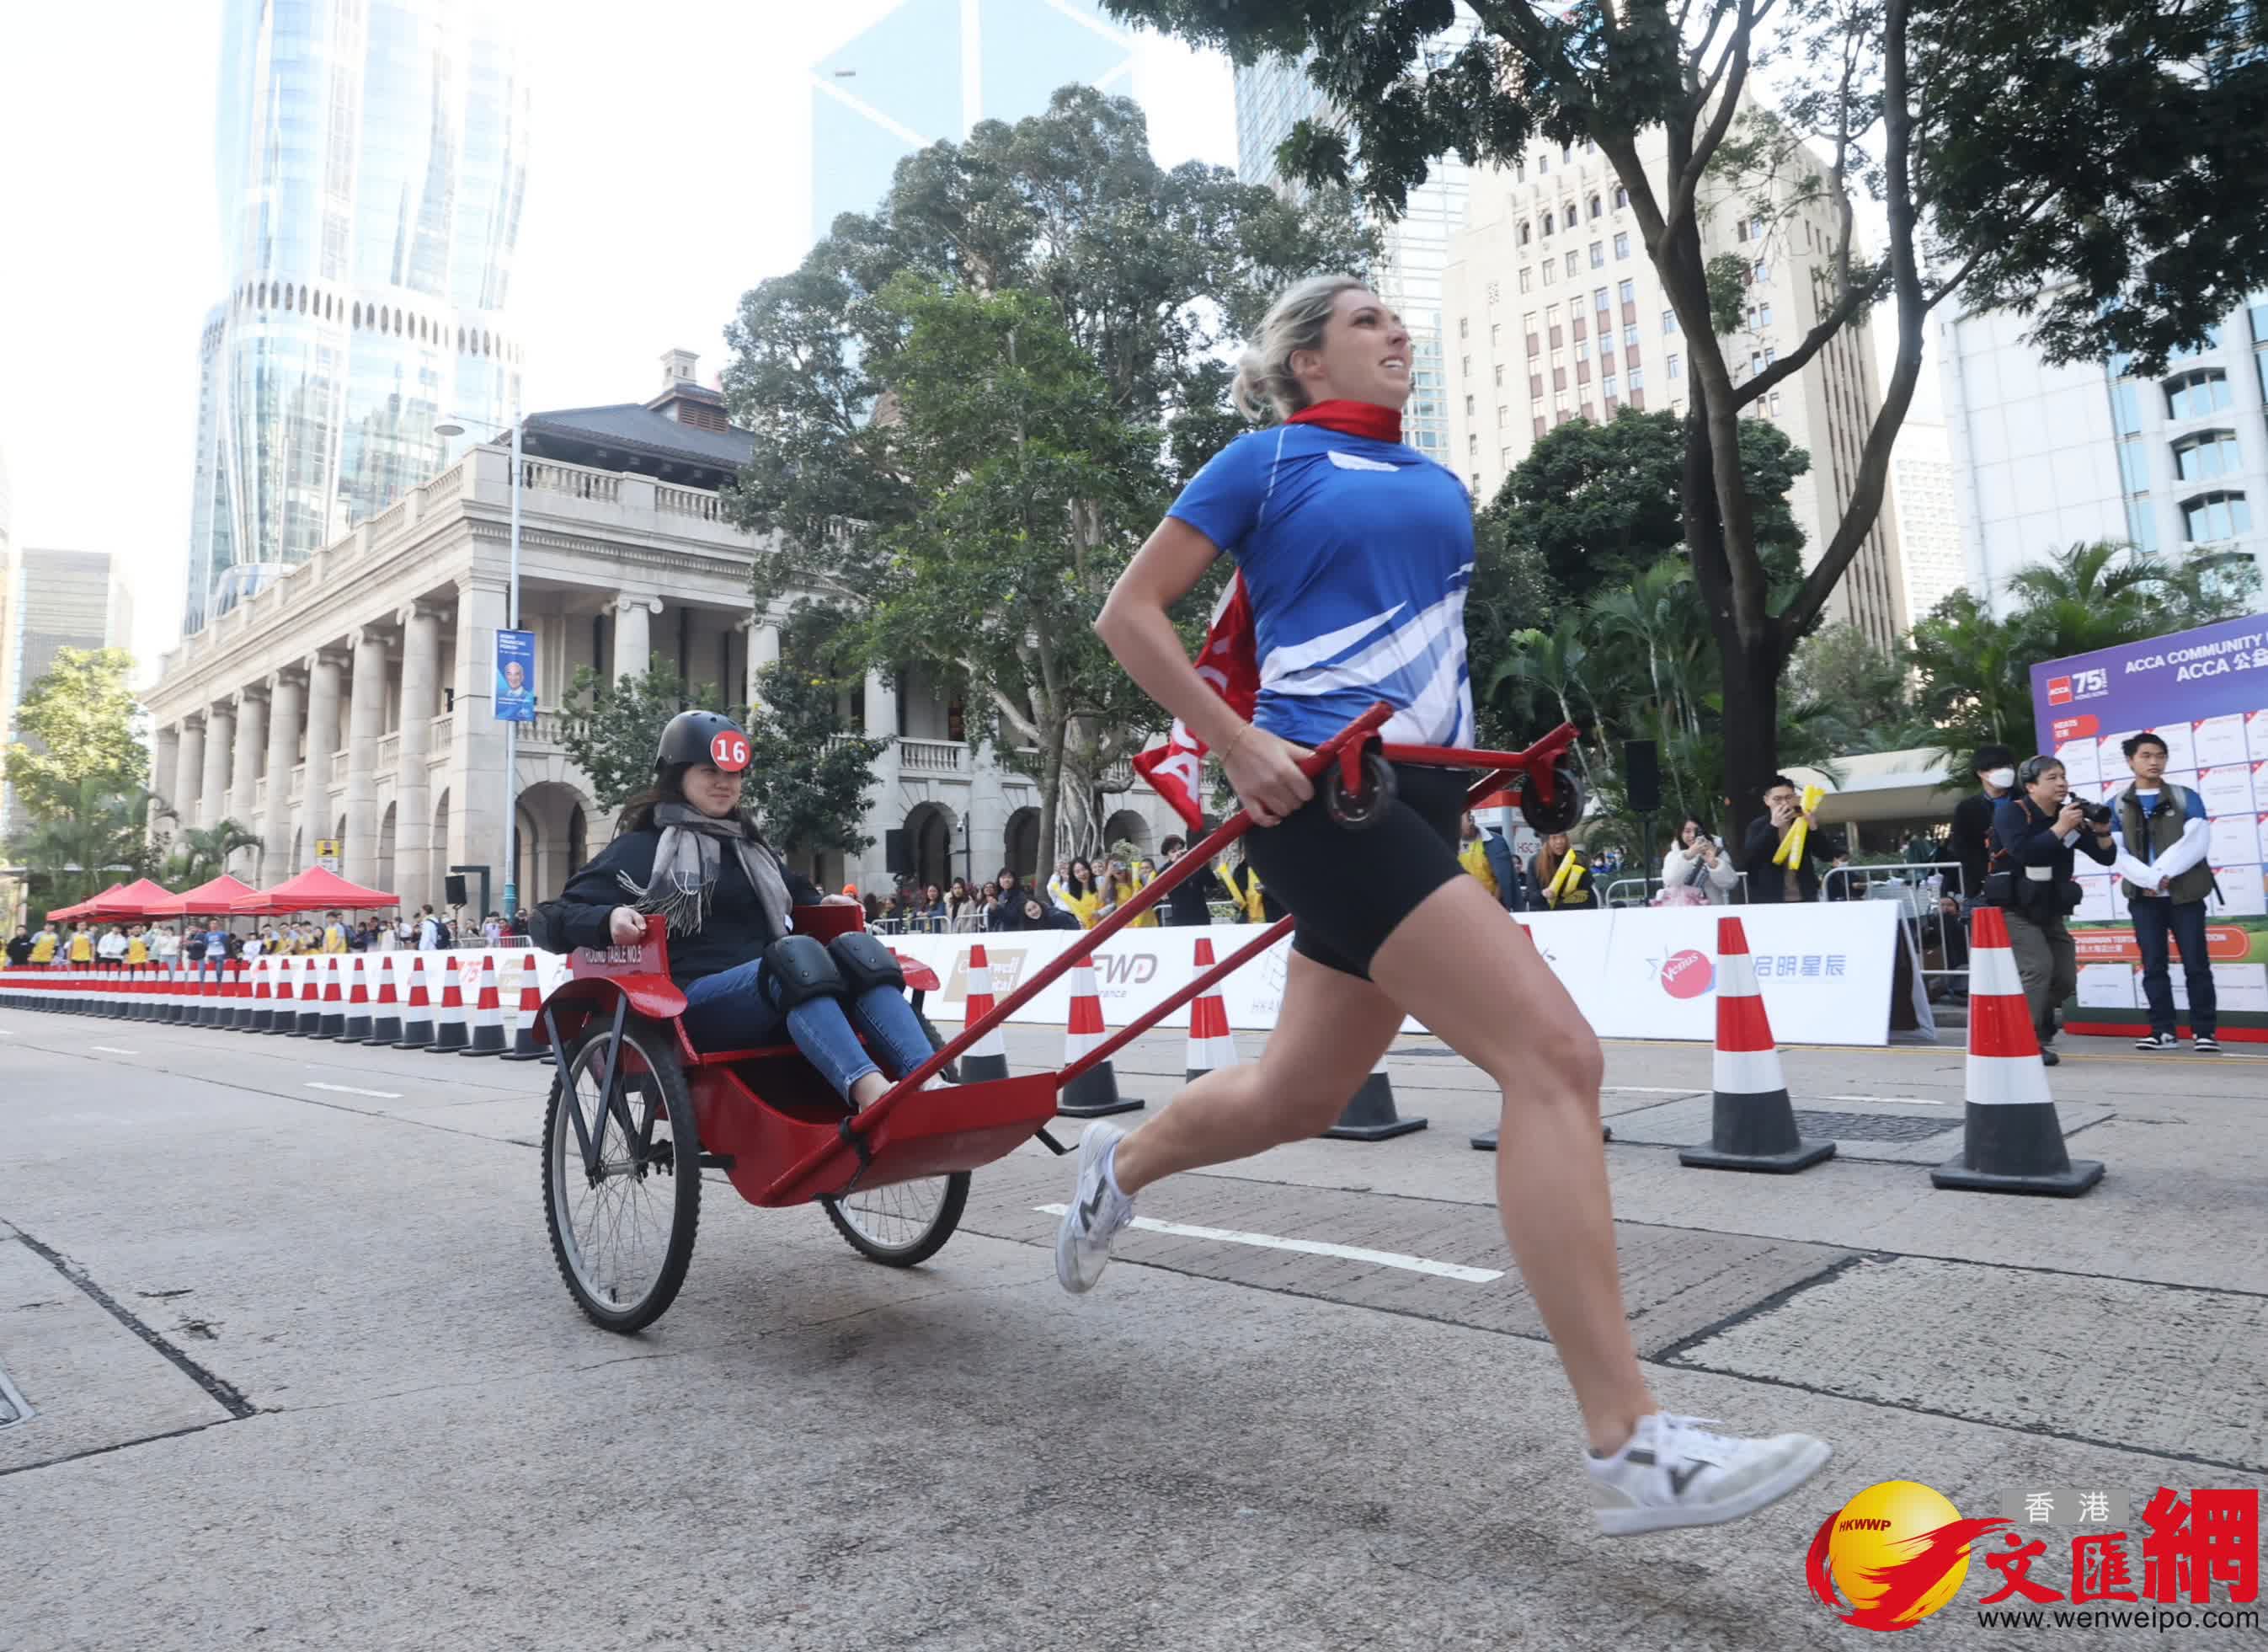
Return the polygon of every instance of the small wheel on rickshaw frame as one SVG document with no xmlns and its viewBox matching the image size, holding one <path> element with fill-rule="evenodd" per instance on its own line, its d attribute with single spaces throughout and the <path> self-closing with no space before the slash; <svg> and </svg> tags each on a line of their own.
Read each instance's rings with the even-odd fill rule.
<svg viewBox="0 0 2268 1652">
<path fill-rule="evenodd" d="M 1546 836 L 1571 830 L 1580 819 L 1584 805 L 1584 793 L 1578 773 L 1572 763 L 1563 761 L 1554 764 L 1551 774 L 1553 797 L 1547 805 L 1537 797 L 1532 775 L 1524 781 L 1520 793 L 1521 814 L 1531 827 Z"/>
<path fill-rule="evenodd" d="M 1362 781 L 1359 793 L 1347 791 L 1342 769 L 1336 761 L 1324 771 L 1322 780 L 1327 815 L 1336 823 L 1351 830 L 1366 830 L 1381 821 L 1396 794 L 1396 779 L 1392 765 L 1374 746 L 1362 754 Z"/>
<path fill-rule="evenodd" d="M 563 1053 L 547 1108 L 543 1141 L 544 1209 L 556 1261 L 571 1294 L 592 1321 L 614 1332 L 630 1334 L 652 1323 L 667 1309 L 683 1284 L 697 1232 L 701 1179 L 697 1129 L 689 1090 L 676 1057 L 671 1029 L 642 1017 L 626 1016 L 621 1036 L 616 1106 L 602 1112 L 600 1099 L 612 1038 L 610 1014 L 589 1020 Z M 575 1117 L 599 1144 L 599 1170 L 589 1170 Z"/>
<path fill-rule="evenodd" d="M 846 1195 L 819 1198 L 831 1222 L 853 1248 L 872 1260 L 891 1266 L 909 1268 L 932 1257 L 955 1231 L 964 1209 L 971 1181 L 969 1171 L 958 1171 L 946 1175 L 853 1190 Z"/>
</svg>

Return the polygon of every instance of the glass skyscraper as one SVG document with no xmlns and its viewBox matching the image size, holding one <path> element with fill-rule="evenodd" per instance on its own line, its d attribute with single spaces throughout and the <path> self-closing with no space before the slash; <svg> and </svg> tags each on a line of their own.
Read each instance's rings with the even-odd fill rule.
<svg viewBox="0 0 2268 1652">
<path fill-rule="evenodd" d="M 432 426 L 454 417 L 469 427 L 505 423 L 517 402 L 521 352 L 504 316 L 525 181 L 530 95 L 515 46 L 526 21 L 514 0 L 226 0 L 215 160 L 229 293 L 209 313 L 200 347 L 200 399 L 185 630 L 194 631 L 446 464 L 451 445 Z"/>
<path fill-rule="evenodd" d="M 813 65 L 813 234 L 822 238 L 843 212 L 872 213 L 886 195 L 899 160 L 940 140 L 960 141 L 979 120 L 1016 121 L 1042 113 L 1057 88 L 1079 82 L 1124 96 L 1133 61 L 1133 37 L 1110 21 L 1095 0 L 902 0 L 881 18 Z"/>
<path fill-rule="evenodd" d="M 1404 437 L 1410 445 L 1456 471 L 1451 458 L 1442 341 L 1441 278 L 1450 238 L 1464 223 L 1469 172 L 1461 159 L 1448 156 L 1435 162 L 1425 182 L 1410 191 L 1402 218 L 1378 225 L 1384 246 L 1382 262 L 1373 274 L 1378 292 L 1400 313 L 1412 337 L 1412 395 L 1404 413 Z M 1277 166 L 1277 151 L 1300 120 L 1336 124 L 1336 112 L 1308 76 L 1307 58 L 1273 57 L 1234 72 L 1240 175 L 1248 182 L 1285 188 Z M 1428 42 L 1428 56 L 1440 62 L 1459 48 L 1479 26 L 1471 11 L 1459 4 L 1453 26 Z"/>
</svg>

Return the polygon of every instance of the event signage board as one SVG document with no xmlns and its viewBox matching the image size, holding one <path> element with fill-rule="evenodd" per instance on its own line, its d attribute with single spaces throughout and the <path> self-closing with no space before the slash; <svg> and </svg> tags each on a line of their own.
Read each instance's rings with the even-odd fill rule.
<svg viewBox="0 0 2268 1652">
<path fill-rule="evenodd" d="M 494 719 L 516 723 L 533 723 L 536 707 L 535 637 L 533 631 L 499 629 L 496 633 L 496 673 Z"/>
<path fill-rule="evenodd" d="M 2208 816 L 2208 855 L 2219 891 L 2208 897 L 2208 952 L 2220 1010 L 2228 1015 L 2268 1013 L 2268 615 L 2255 615 L 2031 667 L 2030 677 L 2039 748 L 2064 760 L 2074 791 L 2092 800 L 2112 801 L 2132 783 L 2122 742 L 2138 732 L 2156 733 L 2168 745 L 2167 778 L 2199 794 Z M 2076 1002 L 2089 1021 L 2140 1027 L 2147 1019 L 2126 901 L 2117 880 L 2082 858 L 2078 864 L 2083 900 L 2071 918 L 2080 958 Z M 2177 958 L 2170 971 L 2177 1007 L 2186 1008 L 2186 984 Z"/>
</svg>

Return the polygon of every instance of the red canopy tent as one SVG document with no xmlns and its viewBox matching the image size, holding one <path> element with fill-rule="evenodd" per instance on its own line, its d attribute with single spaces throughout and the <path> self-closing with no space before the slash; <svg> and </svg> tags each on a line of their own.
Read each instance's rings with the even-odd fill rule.
<svg viewBox="0 0 2268 1652">
<path fill-rule="evenodd" d="M 399 896 L 357 885 L 320 867 L 314 867 L 269 889 L 238 898 L 227 910 L 239 914 L 269 916 L 306 911 L 365 910 L 399 906 Z"/>
<path fill-rule="evenodd" d="M 180 918 L 193 915 L 228 914 L 234 910 L 234 902 L 257 893 L 254 889 L 233 876 L 224 873 L 189 890 L 151 904 L 144 915 L 155 918 Z"/>
<path fill-rule="evenodd" d="M 126 886 L 114 883 L 99 895 L 74 904 L 50 911 L 47 915 L 48 921 L 68 921 L 92 917 L 95 902 L 117 892 Z"/>
<path fill-rule="evenodd" d="M 162 911 L 173 899 L 173 893 L 150 879 L 144 878 L 97 896 L 85 903 L 85 916 L 98 919 L 146 918 Z"/>
</svg>

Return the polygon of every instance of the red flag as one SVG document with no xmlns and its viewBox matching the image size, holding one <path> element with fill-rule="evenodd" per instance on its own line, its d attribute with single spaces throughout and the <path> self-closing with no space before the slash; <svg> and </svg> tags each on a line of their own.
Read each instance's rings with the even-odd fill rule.
<svg viewBox="0 0 2268 1652">
<path fill-rule="evenodd" d="M 1252 610 L 1240 573 L 1233 578 L 1219 601 L 1203 644 L 1193 663 L 1201 677 L 1240 717 L 1251 718 L 1260 685 Z M 1131 766 L 1195 830 L 1202 826 L 1201 791 L 1202 764 L 1209 748 L 1176 718 L 1164 743 L 1134 756 Z"/>
</svg>

